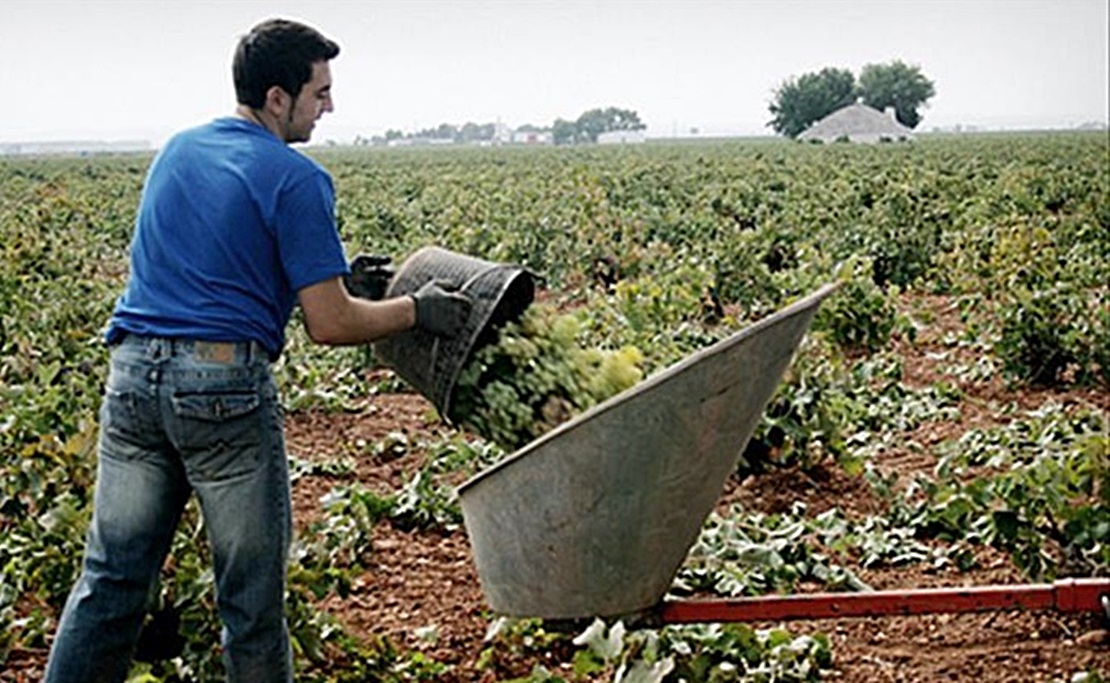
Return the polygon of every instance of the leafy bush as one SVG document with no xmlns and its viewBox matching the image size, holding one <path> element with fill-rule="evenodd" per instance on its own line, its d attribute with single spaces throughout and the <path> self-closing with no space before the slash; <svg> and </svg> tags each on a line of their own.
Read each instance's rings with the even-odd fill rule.
<svg viewBox="0 0 1110 683">
<path fill-rule="evenodd" d="M 1050 289 L 1034 291 L 1018 290 L 1000 306 L 998 314 L 1001 330 L 995 349 L 1008 375 L 1018 380 L 1044 386 L 1060 386 L 1075 382 L 1086 383 L 1108 382 L 1110 373 L 1107 369 L 1110 358 L 1110 309 L 1103 300 L 1106 291 L 1076 292 L 1066 287 L 1055 287 Z"/>
<path fill-rule="evenodd" d="M 1017 378 L 1041 385 L 1054 385 L 1060 380 L 1066 367 L 1075 360 L 1069 348 L 1065 313 L 1057 298 L 1050 293 L 1043 293 L 1020 297 L 1000 310 L 1001 334 L 996 350 L 1003 361 L 1005 370 Z"/>
<path fill-rule="evenodd" d="M 863 277 L 857 272 L 843 283 L 835 294 L 823 303 L 814 321 L 814 329 L 827 331 L 832 339 L 846 349 L 859 350 L 873 352 L 883 347 L 888 342 L 895 327 L 896 311 L 887 294 L 869 278 Z M 861 266 L 856 271 L 865 270 Z"/>
<path fill-rule="evenodd" d="M 771 466 L 788 466 L 797 464 L 807 469 L 829 457 L 838 458 L 847 454 L 845 439 L 853 409 L 850 386 L 851 379 L 844 360 L 818 336 L 803 341 L 791 367 L 773 397 L 740 459 L 739 472 L 745 474 L 760 472 Z"/>
<path fill-rule="evenodd" d="M 1105 415 L 1087 410 L 1065 412 L 1062 406 L 1050 404 L 1025 420 L 987 431 L 975 430 L 942 447 L 937 480 L 917 478 L 908 493 L 891 495 L 891 517 L 898 524 L 914 527 L 924 536 L 991 544 L 1008 552 L 1025 575 L 1035 580 L 1050 579 L 1060 575 L 1081 576 L 1104 575 L 1110 571 L 1110 446 Z M 970 465 L 985 465 L 994 469 L 995 473 L 968 476 Z"/>
</svg>

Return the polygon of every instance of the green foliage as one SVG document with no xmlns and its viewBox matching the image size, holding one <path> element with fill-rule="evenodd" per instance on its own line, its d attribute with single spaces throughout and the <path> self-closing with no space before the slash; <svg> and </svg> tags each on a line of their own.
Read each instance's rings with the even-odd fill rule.
<svg viewBox="0 0 1110 683">
<path fill-rule="evenodd" d="M 1105 418 L 1092 421 L 1070 411 L 1007 415 L 1008 429 L 976 430 L 937 452 L 905 440 L 923 422 L 950 420 L 961 397 L 956 385 L 988 379 L 1000 367 L 1020 382 L 1038 376 L 1037 364 L 1050 357 L 1054 386 L 1086 385 L 1101 398 L 1110 357 L 1106 282 L 1110 282 L 1110 172 L 1106 134 L 930 137 L 911 147 L 801 146 L 772 141 L 600 148 L 425 150 L 311 150 L 336 178 L 340 230 L 351 251 L 388 253 L 397 260 L 429 242 L 495 261 L 520 263 L 544 276 L 552 305 L 574 314 L 579 349 L 639 348 L 644 373 L 660 370 L 839 276 L 838 264 L 856 265 L 796 358 L 745 454 L 745 472 L 771 467 L 829 465 L 857 471 L 883 449 L 914 449 L 945 458 L 945 466 L 907 494 L 889 482 L 889 520 L 793 516 L 807 531 L 795 540 L 785 518 L 749 541 L 771 547 L 790 569 L 774 570 L 771 559 L 750 572 L 750 586 L 789 586 L 788 576 L 854 562 L 872 566 L 918 561 L 967 566 L 968 544 L 989 543 L 1008 551 L 1029 576 L 1107 574 Z M 108 358 L 100 334 L 125 277 L 127 245 L 148 156 L 117 159 L 0 159 L 0 610 L 0 666 L 12 651 L 45 647 L 81 556 L 94 481 L 97 411 Z M 318 608 L 319 596 L 343 595 L 373 548 L 373 528 L 384 523 L 449 533 L 460 518 L 449 484 L 494 463 L 505 451 L 488 442 L 450 439 L 431 444 L 390 437 L 378 447 L 347 443 L 294 465 L 294 474 L 334 477 L 338 485 L 316 523 L 302 530 L 290 568 L 290 625 L 298 646 L 298 679 L 313 681 L 434 679 L 443 665 L 380 641 L 354 643 Z M 298 320 L 276 371 L 287 410 L 359 411 L 374 393 L 404 390 L 399 379 L 376 368 L 366 349 L 324 349 L 311 344 Z M 163 578 L 156 614 L 174 613 L 189 630 L 179 667 L 214 672 L 216 632 L 206 551 L 192 516 L 175 537 L 174 566 Z M 910 387 L 888 340 L 903 324 L 887 307 L 897 298 L 950 295 L 966 329 L 947 343 L 963 365 L 949 365 L 951 380 Z M 393 492 L 352 487 L 352 457 L 424 452 L 426 470 Z M 520 652 L 559 655 L 577 647 L 563 637 Z M 147 681 L 170 666 L 162 660 L 135 668 Z M 548 671 L 550 680 L 574 677 L 572 668 Z M 967 451 L 966 464 L 946 449 Z"/>
<path fill-rule="evenodd" d="M 830 561 L 830 557 L 811 544 L 810 536 L 814 531 L 813 525 L 803 518 L 804 506 L 796 506 L 792 513 L 780 515 L 746 514 L 735 506 L 726 517 L 711 514 L 676 579 L 672 591 L 683 593 L 705 591 L 724 596 L 757 595 L 768 593 L 788 593 L 803 581 L 822 583 L 832 590 L 869 590 L 868 586 L 849 570 Z"/>
<path fill-rule="evenodd" d="M 880 111 L 893 106 L 898 121 L 909 128 L 915 128 L 920 123 L 921 117 L 918 110 L 935 94 L 935 85 L 921 71 L 920 67 L 908 65 L 899 60 L 884 64 L 868 64 L 861 69 L 859 80 L 859 91 L 863 103 Z"/>
<path fill-rule="evenodd" d="M 894 329 L 896 314 L 894 306 L 888 295 L 870 279 L 854 273 L 852 277 L 842 283 L 836 294 L 823 304 L 815 319 L 814 328 L 827 331 L 833 340 L 845 349 L 875 352 L 887 344 Z"/>
<path fill-rule="evenodd" d="M 1107 238 L 1097 230 L 1074 230 L 1070 221 L 1062 221 L 1054 218 L 1013 218 L 991 230 L 991 243 L 980 248 L 989 269 L 986 273 L 994 285 L 992 293 L 999 326 L 994 349 L 1003 363 L 1003 369 L 1012 379 L 1036 385 L 1060 386 L 1072 383 L 1093 384 L 1107 380 L 1107 350 L 1109 343 L 1106 275 L 1110 274 L 1102 259 L 1104 248 L 1089 240 Z M 1026 179 L 1007 191 L 1021 206 L 1027 204 L 1037 211 L 1045 211 L 1040 199 L 1030 196 Z M 1058 208 L 1064 204 L 1064 200 L 1050 198 L 1049 203 Z M 1057 191 L 1066 196 L 1074 190 L 1061 187 Z"/>
<path fill-rule="evenodd" d="M 927 421 L 943 421 L 959 415 L 952 407 L 959 394 L 952 388 L 942 384 L 913 390 L 904 385 L 901 361 L 887 353 L 850 361 L 843 352 L 823 337 L 815 335 L 803 341 L 740 460 L 739 474 L 759 473 L 771 467 L 798 466 L 807 470 L 833 459 L 849 473 L 859 473 L 861 462 L 874 448 L 882 449 L 890 435 L 911 429 Z"/>
<path fill-rule="evenodd" d="M 478 658 L 478 667 L 496 676 L 496 680 L 542 683 L 565 680 L 555 676 L 545 667 L 538 666 L 527 672 L 519 670 L 517 662 L 545 655 L 557 660 L 569 658 L 572 647 L 571 639 L 566 633 L 548 629 L 541 619 L 513 619 L 498 617 L 492 621 L 484 639 L 484 647 Z"/>
<path fill-rule="evenodd" d="M 462 524 L 462 514 L 453 489 L 435 478 L 428 470 L 422 470 L 409 478 L 394 500 L 394 505 L 388 515 L 395 526 L 405 530 L 439 528 L 449 531 Z"/>
<path fill-rule="evenodd" d="M 855 76 L 848 70 L 828 67 L 816 73 L 806 73 L 799 77 L 788 79 L 775 90 L 769 109 L 774 118 L 767 124 L 777 133 L 792 138 L 796 137 L 812 124 L 835 111 L 856 101 L 857 93 Z"/>
<path fill-rule="evenodd" d="M 692 683 L 714 683 L 726 681 L 802 683 L 821 680 L 822 671 L 831 667 L 833 656 L 826 636 L 795 636 L 784 629 L 755 629 L 744 624 L 670 627 L 658 631 L 627 631 L 620 621 L 609 627 L 600 620 L 596 620 L 574 640 L 574 644 L 585 647 L 575 656 L 575 672 L 615 683 L 658 683 L 665 680 L 688 681 Z"/>
<path fill-rule="evenodd" d="M 1072 350 L 1068 333 L 1068 320 L 1060 298 L 1052 292 L 1039 292 L 1034 294 L 1020 293 L 1000 310 L 1001 335 L 995 349 L 1002 360 L 1004 368 L 1011 375 L 1034 384 L 1053 385 L 1060 381 L 1066 368 L 1076 360 Z"/>
<path fill-rule="evenodd" d="M 1110 310 L 1105 301 L 1106 293 L 1101 288 L 1091 292 L 1077 292 L 1065 284 L 1031 292 L 1021 288 L 1009 292 L 1000 305 L 998 315 L 1001 329 L 995 348 L 1005 371 L 1010 377 L 1035 385 L 1060 386 L 1075 382 L 1089 384 L 1099 383 L 1110 384 Z"/>
<path fill-rule="evenodd" d="M 1060 405 L 1050 404 L 1024 420 L 987 431 L 973 430 L 942 448 L 936 479 L 916 478 L 908 494 L 891 494 L 892 520 L 917 529 L 919 534 L 950 540 L 960 539 L 993 545 L 1009 552 L 1017 566 L 1032 580 L 1051 579 L 1059 575 L 1082 576 L 1103 575 L 1110 571 L 1110 488 L 1107 483 L 1110 470 L 1110 446 L 1105 415 L 1089 411 L 1066 412 Z M 995 472 L 969 477 L 968 467 L 984 464 Z"/>
<path fill-rule="evenodd" d="M 843 358 L 818 338 L 804 340 L 791 368 L 778 388 L 740 459 L 740 474 L 764 472 L 768 467 L 798 465 L 808 469 L 829 457 L 838 458 L 847 454 L 845 441 L 853 402 L 849 385 L 851 379 Z"/>
<path fill-rule="evenodd" d="M 821 634 L 796 636 L 784 629 L 755 629 L 745 624 L 674 626 L 657 629 L 628 629 L 621 620 L 609 625 L 598 618 L 572 639 L 546 630 L 538 620 L 506 621 L 496 621 L 487 638 L 489 645 L 483 653 L 484 667 L 501 675 L 497 679 L 514 683 L 565 683 L 569 681 L 609 681 L 613 683 L 660 683 L 664 681 L 687 681 L 691 683 L 717 683 L 725 681 L 803 683 L 821 680 L 822 673 L 832 667 L 832 655 L 829 640 Z M 537 665 L 526 673 L 504 670 L 503 653 L 521 654 L 534 651 L 547 653 L 549 662 L 561 662 L 556 674 L 546 665 Z"/>
<path fill-rule="evenodd" d="M 675 651 L 675 675 L 679 680 L 712 682 L 741 681 L 755 683 L 787 682 L 804 683 L 822 680 L 824 670 L 831 668 L 833 662 L 830 643 L 823 634 L 795 636 L 785 629 L 754 629 L 744 624 L 712 624 L 664 631 L 660 648 L 664 652 Z"/>
</svg>

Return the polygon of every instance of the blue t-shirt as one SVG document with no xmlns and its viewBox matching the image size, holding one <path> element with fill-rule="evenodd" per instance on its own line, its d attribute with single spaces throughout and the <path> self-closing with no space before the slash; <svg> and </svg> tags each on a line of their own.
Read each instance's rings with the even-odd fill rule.
<svg viewBox="0 0 1110 683">
<path fill-rule="evenodd" d="M 144 186 L 131 247 L 131 270 L 126 290 L 119 299 L 107 330 L 109 344 L 128 332 L 143 335 L 216 341 L 257 341 L 276 359 L 284 345 L 285 332 L 299 289 L 350 272 L 336 227 L 334 189 L 330 176 L 318 163 L 293 149 L 264 128 L 239 118 L 222 118 L 174 136 L 154 159 Z"/>
</svg>

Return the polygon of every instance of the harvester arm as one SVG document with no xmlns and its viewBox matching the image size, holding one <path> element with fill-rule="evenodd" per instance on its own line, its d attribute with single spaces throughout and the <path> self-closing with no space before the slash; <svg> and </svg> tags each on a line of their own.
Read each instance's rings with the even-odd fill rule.
<svg viewBox="0 0 1110 683">
<path fill-rule="evenodd" d="M 1110 579 L 1096 578 L 1061 579 L 1052 584 L 1009 585 L 881 591 L 856 593 L 828 593 L 757 597 L 721 600 L 667 600 L 658 607 L 657 619 L 661 623 L 746 622 L 783 620 L 928 614 L 1021 609 L 1028 610 L 1056 610 L 1062 612 L 1101 612 L 1110 620 Z"/>
</svg>

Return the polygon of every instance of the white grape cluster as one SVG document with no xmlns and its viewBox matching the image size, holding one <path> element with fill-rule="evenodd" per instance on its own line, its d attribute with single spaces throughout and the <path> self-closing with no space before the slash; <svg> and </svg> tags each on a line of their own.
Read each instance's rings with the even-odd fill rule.
<svg viewBox="0 0 1110 683">
<path fill-rule="evenodd" d="M 643 356 L 635 347 L 607 350 L 583 347 L 578 340 L 579 326 L 573 314 L 560 314 L 550 306 L 538 302 L 529 307 L 518 322 L 509 323 L 500 330 L 498 340 L 478 350 L 462 370 L 456 384 L 452 419 L 510 452 L 514 451 L 586 409 L 636 384 L 642 377 Z"/>
</svg>

